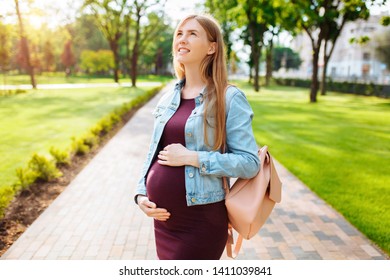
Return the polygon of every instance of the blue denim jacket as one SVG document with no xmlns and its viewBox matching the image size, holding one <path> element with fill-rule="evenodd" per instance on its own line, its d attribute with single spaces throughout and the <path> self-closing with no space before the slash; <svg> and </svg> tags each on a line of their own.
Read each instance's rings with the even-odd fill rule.
<svg viewBox="0 0 390 280">
<path fill-rule="evenodd" d="M 233 177 L 250 178 L 255 176 L 260 168 L 260 162 L 257 154 L 258 148 L 255 141 L 251 124 L 253 112 L 243 92 L 233 86 L 229 86 L 226 93 L 226 133 L 227 153 L 212 150 L 214 130 L 209 126 L 208 134 L 210 147 L 205 144 L 203 122 L 205 91 L 201 92 L 199 96 L 195 98 L 195 107 L 188 119 L 185 126 L 185 138 L 186 148 L 193 151 L 198 151 L 199 167 L 185 166 L 185 178 L 186 198 L 188 206 L 212 203 L 222 201 L 225 197 L 225 192 L 223 188 L 222 177 Z M 173 91 L 166 94 L 161 98 L 153 113 L 155 119 L 153 132 L 148 154 L 144 163 L 142 174 L 137 186 L 136 194 L 147 195 L 145 183 L 147 173 L 159 151 L 158 147 L 165 125 L 175 112 L 179 106 L 181 98 L 181 91 L 184 81 L 179 81 Z M 214 119 L 209 117 L 208 122 L 212 124 Z"/>
</svg>

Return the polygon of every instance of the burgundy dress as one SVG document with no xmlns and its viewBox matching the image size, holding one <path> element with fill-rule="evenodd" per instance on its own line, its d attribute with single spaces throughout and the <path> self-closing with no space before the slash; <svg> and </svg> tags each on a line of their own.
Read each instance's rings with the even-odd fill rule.
<svg viewBox="0 0 390 280">
<path fill-rule="evenodd" d="M 157 207 L 167 209 L 171 214 L 170 218 L 164 222 L 154 220 L 154 225 L 157 253 L 159 260 L 213 260 L 220 259 L 227 241 L 227 214 L 224 201 L 203 205 L 187 206 L 186 202 L 185 179 L 185 173 L 184 166 L 175 167 L 160 165 L 156 158 L 147 174 L 146 184 L 149 200 L 157 204 Z M 194 99 L 181 99 L 181 103 L 178 109 L 166 125 L 161 140 L 160 145 L 161 149 L 170 144 L 177 143 L 185 144 L 185 139 L 184 132 L 185 124 L 195 105 Z"/>
</svg>

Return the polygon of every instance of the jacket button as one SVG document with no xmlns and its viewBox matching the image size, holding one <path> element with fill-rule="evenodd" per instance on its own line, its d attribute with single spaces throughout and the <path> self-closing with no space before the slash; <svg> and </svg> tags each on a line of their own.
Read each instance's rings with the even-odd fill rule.
<svg viewBox="0 0 390 280">
<path fill-rule="evenodd" d="M 192 137 L 192 133 L 190 132 L 188 132 L 187 135 L 188 137 Z"/>
<path fill-rule="evenodd" d="M 191 178 L 195 175 L 193 173 L 189 173 L 189 177 Z"/>
<path fill-rule="evenodd" d="M 204 173 L 206 170 L 206 169 L 203 165 L 202 170 Z"/>
<path fill-rule="evenodd" d="M 190 200 L 194 203 L 197 201 L 195 200 L 197 199 L 193 198 Z"/>
</svg>

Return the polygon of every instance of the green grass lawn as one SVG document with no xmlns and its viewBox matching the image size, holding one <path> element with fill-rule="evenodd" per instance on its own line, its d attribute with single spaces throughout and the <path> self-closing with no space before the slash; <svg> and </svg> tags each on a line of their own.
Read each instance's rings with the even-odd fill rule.
<svg viewBox="0 0 390 280">
<path fill-rule="evenodd" d="M 113 77 L 96 76 L 78 75 L 73 75 L 67 78 L 64 73 L 60 72 L 54 73 L 45 73 L 41 75 L 37 75 L 35 76 L 37 84 L 63 84 L 68 83 L 72 84 L 79 83 L 114 83 Z M 6 75 L 6 84 L 11 85 L 30 84 L 30 76 L 26 75 Z M 137 82 L 155 81 L 157 76 L 149 75 L 142 75 L 137 78 Z M 132 82 L 129 77 L 123 77 L 118 81 L 122 83 L 128 82 Z M 172 79 L 172 77 L 163 77 L 159 76 L 158 79 L 166 82 Z M 4 84 L 4 74 L 0 74 L 0 86 Z"/>
<path fill-rule="evenodd" d="M 237 83 L 247 95 L 255 114 L 253 124 L 256 139 L 260 145 L 267 144 L 275 158 L 312 189 L 316 193 L 336 209 L 361 231 L 388 253 L 390 253 L 390 101 L 373 97 L 364 97 L 352 95 L 331 93 L 324 97 L 319 96 L 319 102 L 315 104 L 309 104 L 309 90 L 290 87 L 278 87 L 262 88 L 260 93 L 255 93 L 247 83 Z"/>
<path fill-rule="evenodd" d="M 137 96 L 145 93 L 150 87 L 133 88 L 127 87 L 120 88 L 101 88 L 44 90 L 31 90 L 24 94 L 0 97 L 0 156 L 1 160 L 0 169 L 0 187 L 14 183 L 16 179 L 15 169 L 19 167 L 25 167 L 34 152 L 48 156 L 50 147 L 54 146 L 61 149 L 70 148 L 72 136 L 79 137 L 98 122 L 101 118 L 108 114 L 121 105 L 130 101 Z M 157 78 L 153 81 L 162 81 Z"/>
</svg>

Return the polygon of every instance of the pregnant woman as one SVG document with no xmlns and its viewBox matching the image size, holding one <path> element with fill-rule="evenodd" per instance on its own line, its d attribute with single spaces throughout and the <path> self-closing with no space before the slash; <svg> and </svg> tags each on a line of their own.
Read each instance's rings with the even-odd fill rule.
<svg viewBox="0 0 390 280">
<path fill-rule="evenodd" d="M 251 126 L 253 114 L 252 110 L 244 94 L 236 87 L 228 86 L 222 34 L 219 25 L 212 17 L 203 15 L 190 15 L 183 19 L 178 25 L 174 34 L 172 50 L 174 68 L 179 81 L 171 91 L 161 98 L 153 113 L 155 118 L 154 130 L 148 153 L 135 195 L 135 201 L 147 216 L 154 218 L 155 239 L 158 258 L 162 260 L 215 260 L 220 259 L 227 241 L 228 227 L 227 213 L 224 202 L 225 194 L 221 177 L 235 177 L 250 178 L 255 176 L 260 169 L 256 143 Z M 227 151 L 221 151 L 225 142 Z"/>
</svg>

